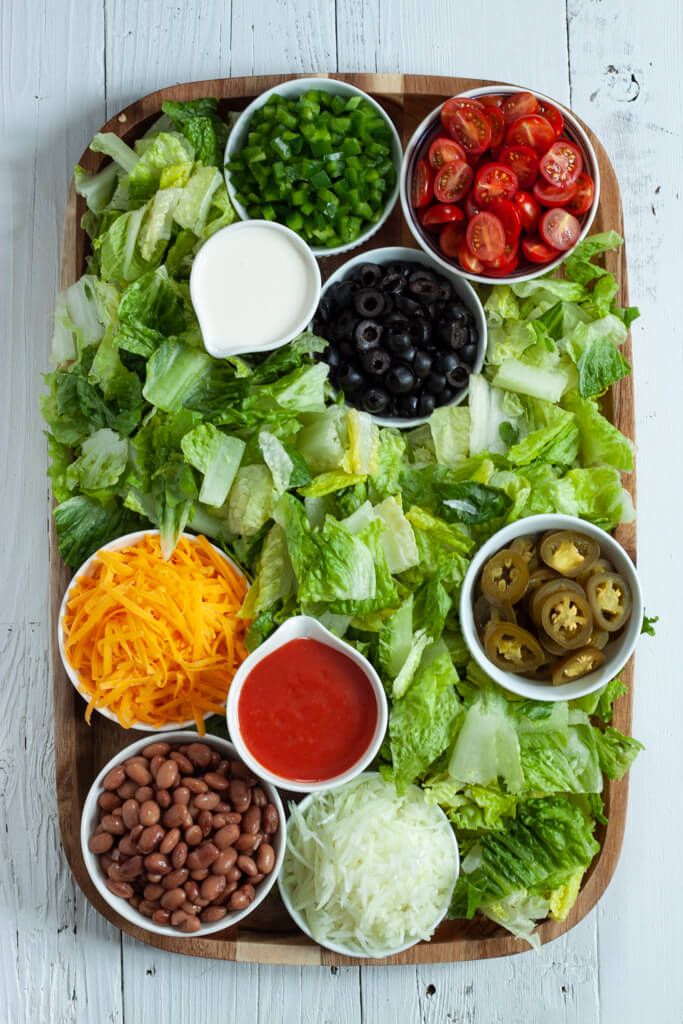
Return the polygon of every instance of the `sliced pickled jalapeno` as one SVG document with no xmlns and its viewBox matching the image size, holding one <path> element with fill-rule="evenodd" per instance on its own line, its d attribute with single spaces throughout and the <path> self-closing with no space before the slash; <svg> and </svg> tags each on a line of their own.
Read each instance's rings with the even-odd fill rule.
<svg viewBox="0 0 683 1024">
<path fill-rule="evenodd" d="M 618 573 L 602 573 L 590 577 L 586 583 L 586 593 L 597 625 L 609 633 L 618 631 L 628 620 L 631 613 L 632 601 L 630 589 L 624 578 Z"/>
<path fill-rule="evenodd" d="M 564 657 L 566 654 L 566 649 L 561 646 L 554 640 L 542 629 L 540 629 L 538 635 L 539 642 L 544 650 L 555 657 Z"/>
<path fill-rule="evenodd" d="M 513 623 L 498 623 L 489 625 L 486 630 L 484 644 L 486 655 L 492 663 L 502 670 L 517 673 L 533 672 L 543 664 L 546 659 L 543 650 L 535 637 L 528 631 Z"/>
<path fill-rule="evenodd" d="M 575 581 L 556 576 L 540 586 L 532 595 L 529 602 L 529 612 L 531 619 L 536 626 L 540 626 L 541 622 L 541 609 L 544 602 L 551 595 L 564 591 L 573 591 L 579 594 L 584 594 L 583 590 Z"/>
<path fill-rule="evenodd" d="M 588 569 L 581 572 L 576 578 L 577 582 L 581 584 L 585 588 L 586 582 L 591 576 L 603 573 L 610 573 L 614 572 L 614 567 L 607 559 L 600 557 Z"/>
<path fill-rule="evenodd" d="M 527 597 L 529 598 L 544 584 L 559 577 L 556 571 L 545 565 L 542 564 L 530 571 L 528 587 L 527 588 Z"/>
<path fill-rule="evenodd" d="M 593 632 L 589 641 L 589 646 L 602 651 L 607 645 L 609 638 L 609 633 L 605 630 L 594 627 Z"/>
<path fill-rule="evenodd" d="M 592 538 L 573 531 L 557 531 L 546 535 L 543 539 L 540 546 L 540 556 L 543 562 L 566 577 L 572 578 L 587 571 L 600 556 L 600 549 L 598 543 Z"/>
<path fill-rule="evenodd" d="M 475 603 L 473 613 L 475 624 L 479 631 L 483 631 L 489 623 L 507 622 L 516 623 L 516 615 L 514 610 L 511 605 L 494 606 L 482 594 Z"/>
<path fill-rule="evenodd" d="M 529 580 L 529 572 L 524 558 L 517 551 L 507 548 L 501 550 L 486 563 L 482 572 L 481 589 L 484 596 L 493 604 L 499 607 L 503 605 L 512 605 L 519 601 L 525 594 Z"/>
<path fill-rule="evenodd" d="M 593 615 L 587 598 L 584 593 L 565 588 L 548 595 L 540 605 L 541 626 L 549 637 L 564 649 L 575 649 L 586 645 L 593 631 Z"/>
<path fill-rule="evenodd" d="M 605 661 L 605 656 L 601 651 L 589 646 L 585 646 L 578 650 L 572 652 L 556 664 L 553 668 L 551 677 L 553 685 L 561 685 L 578 679 L 601 667 Z"/>
<path fill-rule="evenodd" d="M 517 552 L 525 561 L 530 572 L 539 565 L 539 557 L 537 539 L 533 536 L 525 536 L 514 539 L 510 546 L 510 549 Z"/>
</svg>

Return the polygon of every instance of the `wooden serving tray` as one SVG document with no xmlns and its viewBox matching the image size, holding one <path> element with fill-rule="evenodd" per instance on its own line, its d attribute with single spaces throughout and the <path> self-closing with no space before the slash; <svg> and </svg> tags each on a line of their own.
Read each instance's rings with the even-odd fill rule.
<svg viewBox="0 0 683 1024">
<path fill-rule="evenodd" d="M 92 885 L 82 859 L 79 836 L 81 811 L 91 783 L 104 762 L 141 734 L 124 730 L 98 714 L 90 727 L 84 721 L 85 704 L 64 673 L 57 645 L 57 623 L 60 601 L 71 573 L 60 559 L 53 523 L 50 534 L 51 659 L 53 679 L 58 807 L 62 841 L 72 872 L 88 899 L 112 923 L 141 941 L 170 951 L 231 961 L 311 965 L 398 964 L 471 960 L 519 953 L 529 947 L 480 915 L 471 921 L 444 921 L 429 943 L 420 943 L 404 953 L 381 960 L 350 958 L 322 949 L 297 930 L 281 903 L 276 889 L 245 922 L 204 938 L 155 936 L 126 922 L 107 906 Z M 495 83 L 459 78 L 387 74 L 350 74 L 325 76 L 354 84 L 372 95 L 391 115 L 405 144 L 426 114 L 445 99 L 466 89 Z M 101 131 L 115 132 L 131 144 L 159 115 L 162 101 L 216 96 L 224 111 L 242 109 L 259 93 L 296 76 L 281 75 L 214 80 L 177 85 L 146 95 L 112 118 Z M 593 908 L 611 879 L 620 853 L 626 819 L 628 779 L 617 782 L 607 780 L 604 794 L 609 824 L 598 834 L 603 848 L 589 870 L 573 910 L 565 922 L 545 921 L 537 930 L 543 944 L 571 929 Z M 85 206 L 71 186 L 66 209 L 60 287 L 66 288 L 84 272 L 87 239 L 79 224 Z M 592 231 L 614 229 L 623 234 L 620 194 L 615 172 L 598 138 L 584 125 L 595 148 L 601 175 L 601 200 Z M 629 375 L 611 389 L 606 413 L 622 432 L 634 440 L 634 385 Z M 389 244 L 415 245 L 398 204 L 385 226 L 364 248 L 370 249 Z M 631 725 L 633 668 L 632 661 L 621 674 L 630 691 L 616 702 L 613 726 L 629 734 Z M 628 303 L 626 259 L 623 248 L 606 256 L 607 265 L 620 282 L 619 302 Z M 636 553 L 635 526 L 619 526 L 615 535 L 633 559 Z M 87 150 L 79 161 L 88 171 L 98 170 L 104 158 Z M 323 273 L 328 273 L 349 256 L 322 260 Z M 635 498 L 635 474 L 628 475 L 626 485 Z M 625 357 L 631 357 L 630 338 L 624 346 Z"/>
</svg>

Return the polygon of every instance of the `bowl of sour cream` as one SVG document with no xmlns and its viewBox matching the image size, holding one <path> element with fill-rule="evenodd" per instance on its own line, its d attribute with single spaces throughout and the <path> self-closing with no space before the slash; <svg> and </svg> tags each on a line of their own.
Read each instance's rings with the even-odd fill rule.
<svg viewBox="0 0 683 1024">
<path fill-rule="evenodd" d="M 266 220 L 251 220 L 236 223 L 218 231 L 202 246 L 193 262 L 190 278 L 190 295 L 207 352 L 216 358 L 270 351 L 288 343 L 305 329 L 317 308 L 321 290 L 320 271 L 311 250 L 301 238 L 286 226 Z"/>
</svg>

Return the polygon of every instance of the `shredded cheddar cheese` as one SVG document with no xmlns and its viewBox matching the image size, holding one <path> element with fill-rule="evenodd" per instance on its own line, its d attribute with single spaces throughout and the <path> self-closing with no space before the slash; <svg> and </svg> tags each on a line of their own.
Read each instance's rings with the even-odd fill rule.
<svg viewBox="0 0 683 1024">
<path fill-rule="evenodd" d="M 247 623 L 237 616 L 248 588 L 245 579 L 226 562 L 202 535 L 191 541 L 182 536 L 170 560 L 163 560 L 158 536 L 146 535 L 139 543 L 117 551 L 101 550 L 95 558 L 93 574 L 78 578 L 68 600 L 63 621 L 64 648 L 67 659 L 78 676 L 80 688 L 89 698 L 85 718 L 89 723 L 94 709 L 109 709 L 125 729 L 137 723 L 158 727 L 194 719 L 201 734 L 205 732 L 203 716 L 207 713 L 223 714 L 229 686 L 237 668 L 247 654 L 243 641 Z"/>
</svg>

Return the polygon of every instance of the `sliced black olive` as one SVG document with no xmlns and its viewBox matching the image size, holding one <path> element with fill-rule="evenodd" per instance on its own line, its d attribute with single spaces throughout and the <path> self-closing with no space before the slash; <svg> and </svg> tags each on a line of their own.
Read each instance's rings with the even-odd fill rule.
<svg viewBox="0 0 683 1024">
<path fill-rule="evenodd" d="M 339 365 L 341 361 L 341 356 L 339 350 L 335 346 L 329 345 L 328 346 L 323 355 L 324 360 L 332 370 L 336 369 Z"/>
<path fill-rule="evenodd" d="M 462 303 L 456 300 L 445 303 L 443 310 L 443 314 L 444 318 L 456 321 L 466 321 L 468 318 L 468 310 Z"/>
<path fill-rule="evenodd" d="M 353 392 L 359 390 L 364 383 L 364 376 L 353 366 L 347 363 L 341 365 L 338 372 L 337 377 L 340 385 L 344 391 Z"/>
<path fill-rule="evenodd" d="M 337 340 L 350 340 L 353 336 L 358 320 L 358 316 L 350 309 L 346 309 L 333 321 L 332 328 L 334 336 Z"/>
<path fill-rule="evenodd" d="M 401 416 L 408 418 L 414 417 L 418 415 L 419 407 L 419 400 L 417 395 L 411 394 L 401 396 L 398 405 L 399 412 Z"/>
<path fill-rule="evenodd" d="M 317 315 L 323 322 L 327 322 L 329 320 L 332 313 L 333 305 L 332 300 L 325 294 L 320 301 L 317 310 Z"/>
<path fill-rule="evenodd" d="M 370 388 L 365 394 L 362 401 L 363 407 L 367 412 L 377 415 L 385 411 L 389 405 L 390 401 L 390 395 L 382 388 Z"/>
<path fill-rule="evenodd" d="M 412 335 L 407 325 L 403 326 L 397 324 L 393 324 L 387 327 L 384 336 L 384 342 L 389 351 L 395 353 L 399 353 L 404 351 L 411 347 L 413 342 Z"/>
<path fill-rule="evenodd" d="M 403 292 L 406 287 L 406 278 L 400 273 L 396 271 L 390 271 L 385 274 L 381 281 L 380 286 L 384 293 L 397 294 Z"/>
<path fill-rule="evenodd" d="M 361 265 L 357 268 L 356 278 L 360 283 L 363 288 L 375 288 L 378 284 L 382 277 L 382 270 L 378 265 L 371 263 L 366 263 Z"/>
<path fill-rule="evenodd" d="M 445 375 L 432 372 L 425 380 L 425 386 L 427 390 L 433 394 L 438 395 L 446 388 L 446 379 Z"/>
<path fill-rule="evenodd" d="M 406 263 L 398 261 L 387 264 L 385 269 L 387 273 L 396 273 L 403 277 L 407 277 L 410 272 Z"/>
<path fill-rule="evenodd" d="M 372 288 L 361 288 L 354 294 L 353 301 L 356 311 L 363 317 L 373 318 L 382 314 L 385 304 L 383 295 L 379 290 Z"/>
<path fill-rule="evenodd" d="M 327 330 L 327 326 L 325 322 L 316 315 L 312 322 L 312 329 L 313 333 L 319 336 L 323 336 Z"/>
<path fill-rule="evenodd" d="M 433 362 L 431 355 L 424 350 L 418 349 L 412 362 L 412 368 L 416 377 L 420 379 L 427 377 L 431 371 Z"/>
<path fill-rule="evenodd" d="M 458 355 L 461 360 L 469 365 L 473 365 L 477 355 L 478 346 L 469 342 L 458 350 Z"/>
<path fill-rule="evenodd" d="M 411 272 L 409 278 L 409 284 L 422 280 L 436 281 L 436 276 L 432 270 L 425 266 L 420 266 Z"/>
<path fill-rule="evenodd" d="M 443 321 L 440 321 L 437 329 L 440 340 L 454 350 L 458 350 L 468 342 L 468 330 L 466 326 L 454 320 Z"/>
<path fill-rule="evenodd" d="M 390 293 L 383 291 L 384 304 L 384 308 L 383 315 L 387 315 L 394 311 L 395 307 L 394 296 Z"/>
<path fill-rule="evenodd" d="M 362 353 L 361 362 L 366 372 L 374 376 L 378 376 L 386 373 L 391 364 L 391 358 L 389 354 L 381 348 L 373 348 Z"/>
<path fill-rule="evenodd" d="M 345 360 L 352 360 L 356 354 L 356 350 L 354 345 L 350 340 L 338 342 L 337 346 L 340 356 Z"/>
<path fill-rule="evenodd" d="M 455 393 L 453 389 L 447 386 L 436 396 L 436 402 L 437 406 L 442 406 L 450 404 L 453 400 L 455 396 Z"/>
<path fill-rule="evenodd" d="M 469 343 L 477 345 L 479 338 L 478 332 L 476 326 L 470 325 L 468 329 Z"/>
<path fill-rule="evenodd" d="M 446 374 L 448 384 L 458 390 L 460 390 L 467 385 L 469 378 L 469 372 L 465 366 L 458 365 Z"/>
<path fill-rule="evenodd" d="M 366 319 L 359 322 L 356 326 L 354 331 L 354 335 L 356 342 L 356 346 L 359 351 L 364 351 L 377 346 L 382 336 L 383 328 L 381 324 L 373 320 Z"/>
<path fill-rule="evenodd" d="M 353 294 L 357 289 L 357 283 L 349 279 L 336 282 L 330 286 L 326 293 L 326 297 L 330 300 L 334 308 L 341 309 L 348 307 L 351 303 Z"/>
<path fill-rule="evenodd" d="M 413 323 L 416 329 L 416 336 L 415 340 L 418 345 L 424 345 L 430 342 L 433 328 L 432 324 L 427 318 L 420 318 Z"/>
<path fill-rule="evenodd" d="M 458 357 L 452 352 L 444 352 L 438 354 L 434 362 L 435 371 L 442 374 L 447 375 L 455 369 L 459 364 Z"/>
<path fill-rule="evenodd" d="M 409 281 L 408 289 L 411 295 L 418 297 L 424 303 L 428 303 L 435 302 L 439 297 L 439 286 L 436 280 L 415 275 L 412 275 Z"/>
<path fill-rule="evenodd" d="M 399 353 L 398 358 L 403 362 L 408 363 L 412 363 L 418 350 L 412 345 L 409 348 Z"/>
<path fill-rule="evenodd" d="M 425 392 L 420 395 L 418 405 L 418 414 L 421 416 L 429 416 L 433 412 L 436 405 L 435 399 L 433 395 L 427 392 Z"/>
<path fill-rule="evenodd" d="M 453 291 L 452 287 L 449 281 L 444 278 L 439 278 L 439 297 L 443 300 L 447 300 L 452 297 Z"/>
<path fill-rule="evenodd" d="M 393 310 L 383 318 L 384 326 L 391 324 L 400 324 L 408 330 L 409 324 L 404 313 L 402 313 L 397 310 Z"/>
<path fill-rule="evenodd" d="M 420 314 L 421 310 L 421 306 L 419 302 L 404 295 L 396 295 L 396 309 L 407 315 L 415 316 Z"/>
<path fill-rule="evenodd" d="M 386 385 L 389 390 L 395 394 L 404 394 L 409 392 L 414 388 L 416 381 L 415 377 L 411 370 L 406 365 L 399 365 L 391 367 L 386 377 Z"/>
</svg>

